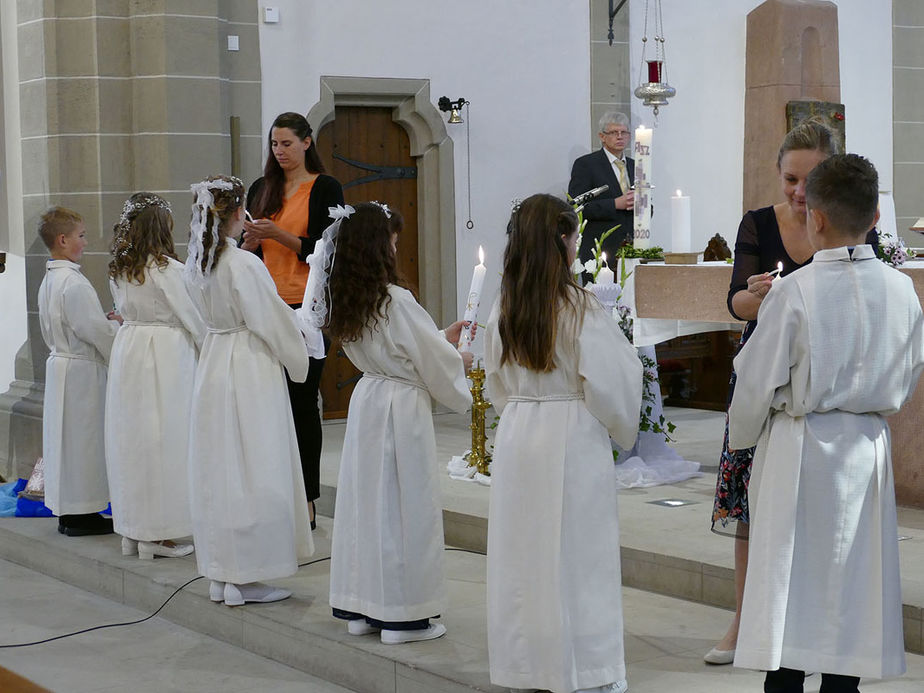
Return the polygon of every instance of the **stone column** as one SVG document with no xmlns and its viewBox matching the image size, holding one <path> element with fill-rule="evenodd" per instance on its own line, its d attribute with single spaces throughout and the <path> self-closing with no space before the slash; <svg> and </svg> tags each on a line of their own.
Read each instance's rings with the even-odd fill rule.
<svg viewBox="0 0 924 693">
<path fill-rule="evenodd" d="M 814 0 L 768 0 L 747 14 L 745 119 L 743 201 L 743 211 L 754 209 L 782 200 L 775 164 L 779 146 L 786 133 L 786 104 L 792 100 L 817 100 L 835 102 L 840 101 L 837 8 L 833 2 Z"/>
<path fill-rule="evenodd" d="M 613 25 L 614 35 L 613 46 L 609 45 L 607 36 L 609 24 L 609 0 L 590 0 L 591 99 L 590 112 L 590 131 L 591 151 L 600 148 L 601 143 L 597 135 L 599 118 L 607 111 L 614 110 L 622 112 L 631 118 L 632 81 L 630 73 L 629 15 L 631 3 L 626 3 L 615 16 Z"/>
<path fill-rule="evenodd" d="M 177 250 L 184 259 L 191 198 L 188 185 L 214 173 L 231 173 L 230 116 L 240 116 L 243 176 L 250 181 L 262 170 L 261 80 L 256 0 L 70 0 L 66 2 L 18 0 L 17 6 L 24 231 L 28 337 L 17 357 L 15 379 L 9 391 L 0 396 L 0 475 L 25 476 L 41 452 L 41 407 L 47 351 L 39 330 L 36 300 L 48 253 L 35 234 L 38 217 L 50 205 L 59 204 L 77 210 L 85 219 L 89 239 L 82 270 L 95 286 L 104 307 L 111 305 L 107 275 L 111 230 L 127 197 L 137 190 L 155 191 L 173 204 Z M 227 51 L 227 35 L 239 36 L 240 51 Z"/>
</svg>

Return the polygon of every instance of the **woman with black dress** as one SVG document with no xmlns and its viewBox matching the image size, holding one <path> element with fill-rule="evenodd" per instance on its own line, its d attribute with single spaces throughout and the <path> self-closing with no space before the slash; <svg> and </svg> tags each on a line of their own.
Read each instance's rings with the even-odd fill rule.
<svg viewBox="0 0 924 693">
<path fill-rule="evenodd" d="M 251 185 L 247 197 L 247 207 L 255 221 L 245 221 L 242 247 L 261 256 L 275 283 L 280 296 L 292 309 L 301 306 L 309 271 L 305 260 L 329 223 L 328 208 L 344 203 L 342 187 L 336 179 L 325 174 L 308 121 L 299 113 L 287 112 L 276 117 L 269 134 L 269 151 L 262 176 Z M 309 505 L 310 524 L 315 527 L 315 500 L 320 496 L 319 473 L 322 433 L 318 398 L 319 386 L 324 360 L 311 358 L 307 380 L 303 383 L 293 382 L 287 378 L 289 393 Z"/>
<path fill-rule="evenodd" d="M 728 296 L 728 310 L 735 319 L 748 321 L 742 334 L 739 351 L 756 327 L 758 310 L 764 298 L 772 288 L 773 277 L 770 273 L 782 266 L 782 277 L 810 263 L 814 251 L 807 238 L 806 225 L 805 180 L 815 166 L 837 152 L 838 147 L 832 132 L 820 122 L 808 120 L 792 129 L 785 137 L 779 151 L 777 165 L 781 186 L 786 202 L 747 212 L 740 223 L 735 248 L 733 273 Z M 719 467 L 712 522 L 712 531 L 735 536 L 735 567 L 736 611 L 734 619 L 724 637 L 703 659 L 709 664 L 731 664 L 734 659 L 748 556 L 749 515 L 747 492 L 754 449 L 732 450 L 728 449 L 728 429 L 726 416 L 726 427 Z M 873 229 L 866 241 L 877 248 L 877 234 Z M 728 399 L 730 403 L 734 388 L 736 375 L 732 371 Z"/>
</svg>

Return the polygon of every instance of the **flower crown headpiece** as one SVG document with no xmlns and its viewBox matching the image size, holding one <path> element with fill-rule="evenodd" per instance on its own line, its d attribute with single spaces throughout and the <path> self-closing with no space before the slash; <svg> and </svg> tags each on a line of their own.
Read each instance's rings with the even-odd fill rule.
<svg viewBox="0 0 924 693">
<path fill-rule="evenodd" d="M 134 199 L 130 198 L 124 202 L 118 222 L 116 226 L 115 233 L 119 245 L 118 254 L 122 256 L 128 254 L 132 247 L 131 241 L 127 239 L 131 221 L 140 212 L 150 207 L 157 207 L 163 209 L 172 215 L 172 208 L 166 200 L 156 194 L 150 193 Z"/>
</svg>

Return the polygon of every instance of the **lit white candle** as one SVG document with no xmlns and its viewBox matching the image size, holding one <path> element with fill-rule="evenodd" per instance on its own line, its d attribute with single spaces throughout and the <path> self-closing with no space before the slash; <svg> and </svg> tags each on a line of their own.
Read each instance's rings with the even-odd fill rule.
<svg viewBox="0 0 924 693">
<path fill-rule="evenodd" d="M 595 283 L 601 285 L 605 285 L 614 284 L 615 280 L 614 272 L 606 265 L 606 254 L 602 253 L 602 266 L 597 275 Z"/>
<path fill-rule="evenodd" d="M 777 269 L 769 273 L 772 275 L 776 275 L 772 281 L 776 281 L 780 279 L 783 268 L 783 263 L 780 261 L 777 266 Z"/>
<path fill-rule="evenodd" d="M 672 252 L 679 253 L 685 253 L 692 252 L 691 211 L 690 197 L 682 195 L 681 190 L 677 189 L 675 196 L 671 198 L 671 212 Z"/>
<path fill-rule="evenodd" d="M 475 266 L 471 284 L 463 317 L 463 321 L 469 324 L 468 328 L 463 328 L 458 346 L 460 350 L 468 350 L 472 344 L 477 326 L 477 315 L 480 303 L 480 298 L 486 273 L 486 268 L 484 264 L 484 252 L 482 246 L 479 246 L 479 264 Z"/>
<path fill-rule="evenodd" d="M 635 130 L 635 140 L 634 151 L 635 169 L 634 241 L 634 247 L 638 249 L 648 249 L 651 245 L 650 239 L 651 215 L 651 158 L 652 130 L 642 125 Z"/>
</svg>

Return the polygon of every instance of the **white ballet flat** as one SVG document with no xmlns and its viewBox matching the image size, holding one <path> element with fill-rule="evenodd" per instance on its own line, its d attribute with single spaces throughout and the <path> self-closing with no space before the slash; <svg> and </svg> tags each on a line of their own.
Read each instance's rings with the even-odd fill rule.
<svg viewBox="0 0 924 693">
<path fill-rule="evenodd" d="M 224 595 L 225 583 L 220 581 L 211 580 L 209 588 L 209 597 L 212 602 L 220 602 L 224 601 Z"/>
<path fill-rule="evenodd" d="M 191 544 L 176 544 L 172 547 L 156 542 L 139 541 L 137 547 L 139 558 L 143 560 L 152 560 L 154 556 L 171 557 L 181 557 L 193 553 L 195 547 Z"/>
<path fill-rule="evenodd" d="M 715 665 L 723 665 L 732 664 L 734 661 L 736 649 L 726 650 L 719 650 L 713 647 L 703 658 L 705 663 Z"/>
<path fill-rule="evenodd" d="M 384 644 L 401 644 L 435 639 L 444 635 L 447 631 L 446 627 L 442 624 L 430 624 L 428 628 L 416 630 L 389 630 L 383 629 L 381 632 L 381 642 Z"/>
<path fill-rule="evenodd" d="M 240 585 L 228 582 L 224 586 L 223 598 L 226 606 L 241 606 L 248 602 L 253 603 L 269 603 L 284 600 L 292 596 L 290 591 L 263 584 L 258 582 Z"/>
<path fill-rule="evenodd" d="M 353 619 L 348 621 L 348 634 L 356 636 L 361 636 L 379 632 L 382 630 L 371 625 L 363 619 Z"/>
<path fill-rule="evenodd" d="M 128 537 L 123 536 L 121 540 L 121 550 L 123 556 L 132 556 L 138 553 L 138 541 L 132 539 Z"/>
</svg>

